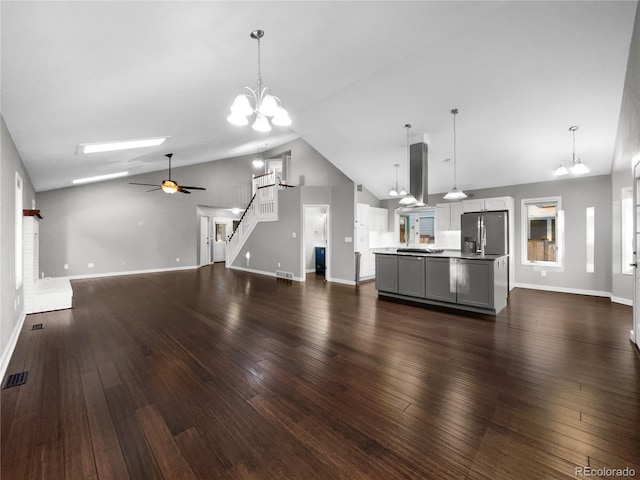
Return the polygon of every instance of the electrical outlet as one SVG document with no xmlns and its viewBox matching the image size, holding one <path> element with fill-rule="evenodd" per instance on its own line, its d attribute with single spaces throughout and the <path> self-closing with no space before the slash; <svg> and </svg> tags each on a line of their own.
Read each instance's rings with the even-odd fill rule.
<svg viewBox="0 0 640 480">
<path fill-rule="evenodd" d="M 541 270 L 541 275 L 542 277 L 546 277 L 547 276 L 547 272 L 545 270 Z"/>
<path fill-rule="evenodd" d="M 281 268 L 281 264 L 279 261 L 277 264 L 278 269 L 280 266 Z"/>
<path fill-rule="evenodd" d="M 124 260 L 122 260 L 121 265 L 124 265 L 122 266 L 126 265 L 126 261 Z"/>
<path fill-rule="evenodd" d="M 88 268 L 94 268 L 94 263 L 90 262 L 92 263 L 88 263 Z"/>
<path fill-rule="evenodd" d="M 69 265 L 68 264 L 64 264 L 64 267 L 63 265 L 64 270 L 68 270 L 69 269 Z"/>
<path fill-rule="evenodd" d="M 292 238 L 296 238 L 296 232 L 292 232 Z"/>
<path fill-rule="evenodd" d="M 176 262 L 180 262 L 180 258 L 178 256 L 176 259 Z"/>
</svg>

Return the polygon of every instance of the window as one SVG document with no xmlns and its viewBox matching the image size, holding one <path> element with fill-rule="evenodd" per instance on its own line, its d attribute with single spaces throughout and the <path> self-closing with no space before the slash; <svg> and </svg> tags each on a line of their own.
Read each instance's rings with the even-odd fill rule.
<svg viewBox="0 0 640 480">
<path fill-rule="evenodd" d="M 423 213 L 419 215 L 419 223 L 420 243 L 424 243 L 431 244 L 435 243 L 435 218 L 434 213 Z"/>
<path fill-rule="evenodd" d="M 23 279 L 23 181 L 19 174 L 16 171 L 15 194 L 15 266 L 16 288 L 17 289 L 22 285 Z"/>
<path fill-rule="evenodd" d="M 631 265 L 633 262 L 633 243 L 634 239 L 633 230 L 633 189 L 630 187 L 622 189 L 621 202 L 621 274 L 633 275 L 633 268 Z"/>
<path fill-rule="evenodd" d="M 549 197 L 548 198 L 528 199 L 522 200 L 521 208 L 522 216 L 522 263 L 531 265 L 536 264 L 551 266 L 561 266 L 563 249 L 563 225 L 564 213 L 561 209 L 561 197 Z"/>
<path fill-rule="evenodd" d="M 428 244 L 435 244 L 435 209 L 430 207 L 425 207 L 424 209 L 415 211 L 410 213 L 405 211 L 398 214 L 398 222 L 399 243 L 404 244 L 411 244 L 415 243 Z"/>
</svg>

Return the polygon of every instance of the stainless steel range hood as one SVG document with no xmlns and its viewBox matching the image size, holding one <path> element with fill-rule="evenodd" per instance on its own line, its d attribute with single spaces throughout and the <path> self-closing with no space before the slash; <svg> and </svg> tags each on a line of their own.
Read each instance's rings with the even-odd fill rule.
<svg viewBox="0 0 640 480">
<path fill-rule="evenodd" d="M 413 195 L 419 203 L 415 206 L 421 206 L 428 204 L 428 145 L 424 140 L 417 143 L 410 144 L 410 150 L 409 155 L 410 159 L 409 182 L 409 193 Z"/>
</svg>

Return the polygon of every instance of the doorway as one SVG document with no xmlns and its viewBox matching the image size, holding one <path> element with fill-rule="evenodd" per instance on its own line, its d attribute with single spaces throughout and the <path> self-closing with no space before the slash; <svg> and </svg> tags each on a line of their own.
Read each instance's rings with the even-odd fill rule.
<svg viewBox="0 0 640 480">
<path fill-rule="evenodd" d="M 224 262 L 226 259 L 226 242 L 233 230 L 233 219 L 225 218 L 214 218 L 213 247 L 213 262 Z"/>
<path fill-rule="evenodd" d="M 301 277 L 305 278 L 307 273 L 311 274 L 322 275 L 326 279 L 330 279 L 330 214 L 329 205 L 325 204 L 319 205 L 303 205 L 303 231 L 301 265 L 302 274 Z"/>
</svg>

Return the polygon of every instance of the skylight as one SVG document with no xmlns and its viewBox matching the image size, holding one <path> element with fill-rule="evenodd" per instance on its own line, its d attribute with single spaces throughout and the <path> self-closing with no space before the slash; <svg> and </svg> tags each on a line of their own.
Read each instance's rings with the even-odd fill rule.
<svg viewBox="0 0 640 480">
<path fill-rule="evenodd" d="M 72 180 L 72 184 L 81 184 L 94 182 L 111 179 L 122 177 L 128 175 L 127 171 L 123 172 L 120 172 L 96 176 Z"/>
<path fill-rule="evenodd" d="M 160 145 L 165 141 L 167 137 L 159 137 L 155 138 L 141 139 L 133 140 L 95 143 L 79 144 L 78 151 L 85 154 L 123 150 L 156 146 Z"/>
</svg>

